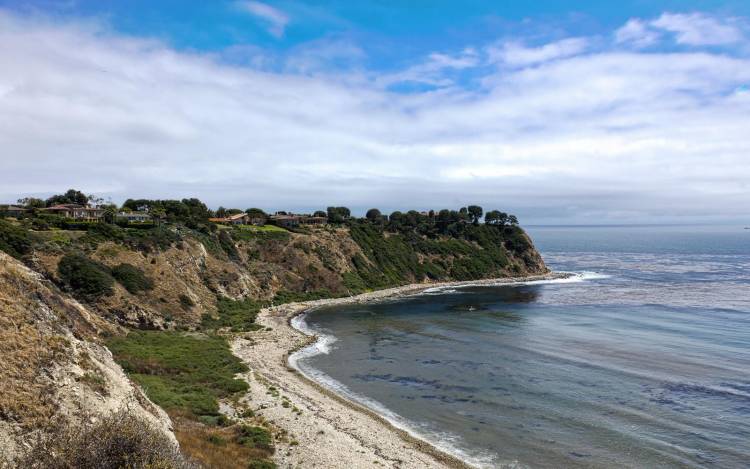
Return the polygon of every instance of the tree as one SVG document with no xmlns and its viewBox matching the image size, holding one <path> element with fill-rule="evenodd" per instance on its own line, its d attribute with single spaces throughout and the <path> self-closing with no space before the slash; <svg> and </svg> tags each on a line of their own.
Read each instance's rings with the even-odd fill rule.
<svg viewBox="0 0 750 469">
<path fill-rule="evenodd" d="M 74 189 L 70 189 L 63 194 L 54 195 L 45 201 L 47 207 L 59 204 L 70 204 L 87 205 L 92 198 L 80 191 Z"/>
<path fill-rule="evenodd" d="M 318 217 L 327 217 L 327 213 L 321 210 L 318 210 L 314 212 L 313 216 Z"/>
<path fill-rule="evenodd" d="M 498 220 L 500 212 L 497 210 L 491 210 L 486 213 L 484 218 L 485 224 L 490 225 L 494 225 L 498 223 Z"/>
<path fill-rule="evenodd" d="M 115 223 L 117 212 L 117 206 L 113 204 L 109 204 L 103 207 L 104 211 L 103 216 L 105 222 L 110 224 Z"/>
<path fill-rule="evenodd" d="M 19 199 L 17 201 L 18 204 L 27 208 L 33 209 L 38 208 L 44 208 L 46 205 L 44 200 L 38 198 L 30 197 Z"/>
<path fill-rule="evenodd" d="M 327 215 L 329 223 L 342 223 L 348 219 L 351 215 L 349 208 L 345 207 L 327 207 Z"/>
<path fill-rule="evenodd" d="M 155 225 L 159 225 L 161 221 L 166 215 L 166 213 L 164 209 L 160 207 L 156 207 L 158 208 L 153 208 L 149 210 L 149 213 L 153 222 Z"/>
<path fill-rule="evenodd" d="M 471 217 L 474 224 L 477 225 L 483 214 L 483 211 L 482 207 L 475 205 L 470 205 L 468 208 L 468 212 Z"/>
<path fill-rule="evenodd" d="M 514 215 L 509 215 L 508 218 L 508 222 L 512 225 L 518 225 L 519 222 L 518 221 L 517 217 Z"/>
<path fill-rule="evenodd" d="M 225 218 L 227 215 L 227 210 L 222 206 L 221 206 L 216 210 L 215 215 L 218 218 Z"/>
<path fill-rule="evenodd" d="M 257 208 L 249 208 L 244 212 L 251 218 L 263 218 L 263 219 L 267 218 L 267 214 L 261 209 Z"/>
<path fill-rule="evenodd" d="M 369 221 L 374 222 L 381 222 L 382 220 L 382 215 L 379 209 L 375 208 L 370 208 L 366 213 L 366 217 Z"/>
<path fill-rule="evenodd" d="M 226 209 L 226 212 L 227 216 L 239 214 L 244 212 L 243 211 L 239 209 L 233 208 L 231 209 Z"/>
</svg>

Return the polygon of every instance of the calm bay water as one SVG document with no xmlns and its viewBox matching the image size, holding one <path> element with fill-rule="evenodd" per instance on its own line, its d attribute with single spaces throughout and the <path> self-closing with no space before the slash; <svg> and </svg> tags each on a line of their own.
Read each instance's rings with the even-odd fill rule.
<svg viewBox="0 0 750 469">
<path fill-rule="evenodd" d="M 305 324 L 325 337 L 317 348 L 302 352 L 298 364 L 304 371 L 387 415 L 395 422 L 485 466 L 555 467 L 750 467 L 750 231 L 736 227 L 532 227 L 528 230 L 552 270 L 579 273 L 573 281 L 521 285 L 434 290 L 398 301 L 321 309 L 304 316 Z"/>
</svg>

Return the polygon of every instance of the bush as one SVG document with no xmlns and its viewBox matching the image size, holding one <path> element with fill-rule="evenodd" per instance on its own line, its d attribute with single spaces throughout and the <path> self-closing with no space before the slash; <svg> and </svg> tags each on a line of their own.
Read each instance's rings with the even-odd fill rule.
<svg viewBox="0 0 750 469">
<path fill-rule="evenodd" d="M 188 296 L 184 294 L 180 294 L 178 298 L 181 305 L 183 309 L 189 309 L 195 306 L 195 302 Z"/>
<path fill-rule="evenodd" d="M 123 263 L 111 269 L 112 276 L 132 294 L 137 294 L 143 291 L 153 290 L 154 284 L 153 280 L 147 277 L 142 270 L 130 264 Z"/>
<path fill-rule="evenodd" d="M 114 338 L 107 343 L 117 361 L 131 377 L 142 386 L 149 398 L 166 409 L 184 411 L 195 416 L 208 415 L 219 416 L 218 400 L 247 390 L 248 386 L 245 381 L 234 378 L 235 374 L 246 371 L 247 367 L 230 350 L 226 339 L 220 336 L 159 331 L 131 331 L 127 336 Z"/>
<path fill-rule="evenodd" d="M 271 451 L 273 450 L 273 439 L 271 433 L 265 428 L 256 426 L 240 425 L 238 428 L 237 441 L 241 444 L 245 446 Z"/>
<path fill-rule="evenodd" d="M 0 220 L 0 249 L 15 258 L 19 258 L 31 251 L 32 246 L 28 231 L 3 220 Z"/>
<path fill-rule="evenodd" d="M 276 469 L 277 465 L 274 462 L 266 460 L 257 460 L 249 462 L 248 469 Z"/>
<path fill-rule="evenodd" d="M 67 254 L 60 261 L 58 265 L 58 273 L 61 280 L 75 293 L 86 299 L 91 300 L 96 299 L 104 295 L 111 295 L 114 283 L 114 279 L 107 267 L 97 262 L 91 260 L 81 254 Z"/>
<path fill-rule="evenodd" d="M 13 467 L 36 469 L 117 469 L 121 468 L 144 469 L 148 468 L 171 469 L 186 469 L 199 467 L 181 456 L 177 447 L 166 435 L 149 423 L 141 420 L 125 410 L 121 410 L 89 423 L 92 419 L 84 419 L 84 423 L 79 427 L 58 424 L 38 438 L 26 452 L 13 463 Z"/>
</svg>

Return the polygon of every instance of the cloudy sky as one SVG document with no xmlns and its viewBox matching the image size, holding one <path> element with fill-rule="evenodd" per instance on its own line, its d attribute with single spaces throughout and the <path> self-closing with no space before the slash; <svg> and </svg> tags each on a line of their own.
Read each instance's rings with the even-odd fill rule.
<svg viewBox="0 0 750 469">
<path fill-rule="evenodd" d="M 129 197 L 168 198 L 199 197 L 212 206 L 305 210 L 344 204 L 359 212 L 375 205 L 383 210 L 453 207 L 474 203 L 515 213 L 526 223 L 672 223 L 721 222 L 750 223 L 750 1 L 622 1 L 617 2 L 547 1 L 526 2 L 466 1 L 235 1 L 217 2 L 83 0 L 0 2 L 0 201 L 13 201 L 22 196 L 45 196 L 73 187 L 120 202 Z"/>
</svg>

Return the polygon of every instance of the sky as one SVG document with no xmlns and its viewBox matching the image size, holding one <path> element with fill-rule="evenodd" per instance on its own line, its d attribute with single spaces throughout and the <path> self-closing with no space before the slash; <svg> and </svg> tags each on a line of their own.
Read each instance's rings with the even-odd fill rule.
<svg viewBox="0 0 750 469">
<path fill-rule="evenodd" d="M 199 197 L 210 206 L 307 211 L 343 204 L 355 211 L 457 208 L 471 203 L 516 214 L 523 224 L 750 223 L 750 3 L 745 0 L 622 1 L 395 1 L 224 1 L 0 0 L 0 203 L 28 196 L 46 197 L 73 187 L 106 199 Z"/>
</svg>

